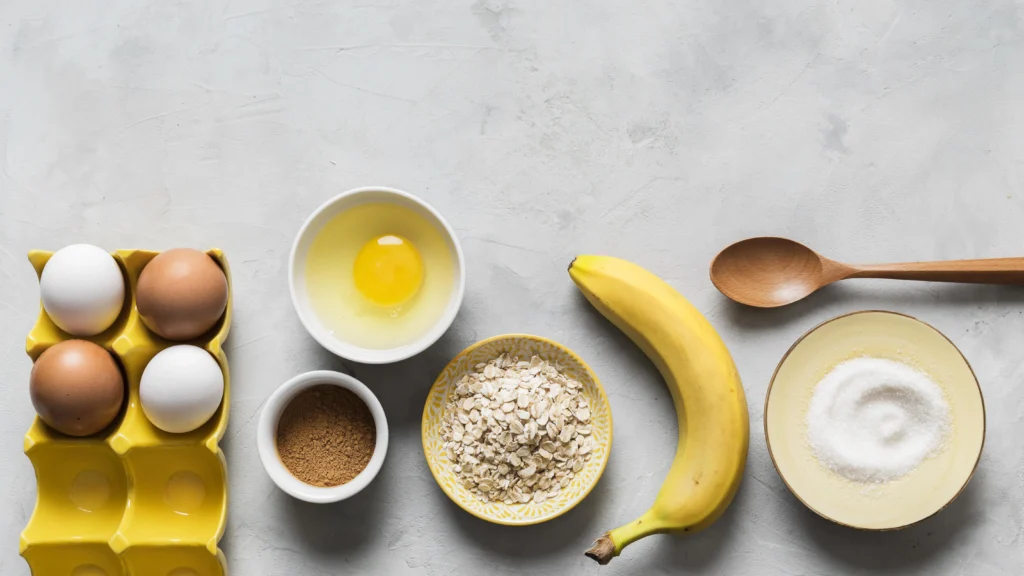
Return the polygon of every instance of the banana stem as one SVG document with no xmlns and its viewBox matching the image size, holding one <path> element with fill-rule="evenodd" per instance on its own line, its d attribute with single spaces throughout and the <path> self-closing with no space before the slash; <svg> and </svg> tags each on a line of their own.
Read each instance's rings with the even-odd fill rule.
<svg viewBox="0 0 1024 576">
<path fill-rule="evenodd" d="M 656 521 L 653 514 L 649 511 L 636 520 L 606 533 L 595 541 L 594 545 L 584 554 L 602 565 L 609 563 L 611 559 L 619 555 L 624 548 L 637 540 L 653 534 L 666 532 L 667 530 L 661 523 Z"/>
<path fill-rule="evenodd" d="M 585 552 L 586 556 L 596 561 L 601 565 L 605 565 L 609 563 L 613 557 L 618 555 L 615 544 L 611 538 L 610 533 L 607 533 L 596 540 L 590 549 Z"/>
</svg>

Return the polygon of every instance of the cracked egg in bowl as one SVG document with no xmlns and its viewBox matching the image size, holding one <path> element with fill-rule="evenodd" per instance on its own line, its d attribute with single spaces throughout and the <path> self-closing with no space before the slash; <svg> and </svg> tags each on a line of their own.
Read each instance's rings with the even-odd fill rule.
<svg viewBox="0 0 1024 576">
<path fill-rule="evenodd" d="M 415 355 L 434 343 L 450 326 L 461 304 L 465 282 L 463 254 L 454 232 L 439 213 L 423 201 L 408 193 L 388 188 L 361 188 L 346 192 L 326 202 L 307 219 L 294 242 L 290 258 L 289 275 L 292 301 L 303 325 L 319 343 L 337 355 L 358 362 L 379 364 L 398 361 Z"/>
</svg>

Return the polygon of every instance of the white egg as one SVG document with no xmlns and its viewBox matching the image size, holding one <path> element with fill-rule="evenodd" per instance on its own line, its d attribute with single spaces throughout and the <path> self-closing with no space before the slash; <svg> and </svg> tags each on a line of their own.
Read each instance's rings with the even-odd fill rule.
<svg viewBox="0 0 1024 576">
<path fill-rule="evenodd" d="M 40 280 L 40 289 L 42 304 L 47 314 L 59 328 L 75 336 L 91 336 L 107 330 L 120 314 L 124 301 L 124 279 L 120 268 L 112 256 L 99 247 L 86 244 L 77 244 L 65 247 L 53 254 L 44 267 Z"/>
<path fill-rule="evenodd" d="M 211 354 L 199 347 L 188 345 L 176 345 L 159 352 L 144 369 L 140 386 L 140 399 L 143 410 L 147 417 L 156 427 L 171 433 L 183 433 L 192 431 L 206 423 L 217 410 L 221 403 L 224 391 L 224 376 L 221 369 Z"/>
</svg>

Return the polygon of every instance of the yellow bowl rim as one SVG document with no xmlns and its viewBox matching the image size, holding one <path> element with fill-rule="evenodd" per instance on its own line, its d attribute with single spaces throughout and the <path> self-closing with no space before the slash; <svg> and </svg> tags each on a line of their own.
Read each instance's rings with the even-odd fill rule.
<svg viewBox="0 0 1024 576">
<path fill-rule="evenodd" d="M 962 494 L 977 470 L 983 452 L 987 430 L 987 417 L 982 389 L 973 368 L 962 352 L 950 338 L 930 324 L 908 314 L 878 309 L 871 309 L 845 313 L 824 321 L 811 328 L 797 339 L 780 360 L 771 378 L 765 397 L 763 416 L 763 423 L 766 446 L 773 465 L 778 475 L 791 494 L 807 508 L 819 516 L 841 526 L 867 532 L 884 532 L 900 530 L 920 523 L 933 517 L 943 511 Z M 981 400 L 982 416 L 982 442 L 978 449 L 978 453 L 971 471 L 958 491 L 944 504 L 932 513 L 918 520 L 900 526 L 877 528 L 858 526 L 837 520 L 821 512 L 806 502 L 792 487 L 779 467 L 772 449 L 768 425 L 768 408 L 770 396 L 780 369 L 794 350 L 811 334 L 828 324 L 851 316 L 871 313 L 892 315 L 909 319 L 931 329 L 949 342 L 961 357 L 971 374 Z"/>
<path fill-rule="evenodd" d="M 448 498 L 466 512 L 480 519 L 491 523 L 508 526 L 527 526 L 539 524 L 558 518 L 573 509 L 587 498 L 599 482 L 608 464 L 613 443 L 614 424 L 609 400 L 602 384 L 594 371 L 580 356 L 566 346 L 548 338 L 524 333 L 508 333 L 485 338 L 463 349 L 446 364 L 428 392 L 421 420 L 421 441 L 424 457 L 434 479 Z M 508 521 L 485 516 L 464 506 L 440 481 L 442 471 L 436 468 L 426 454 L 427 432 L 427 404 L 434 391 L 441 383 L 440 376 L 453 364 L 485 345 L 502 340 L 527 340 L 544 343 L 560 349 L 583 368 L 595 384 L 600 399 L 608 408 L 608 420 L 609 426 L 607 446 L 603 460 L 593 483 L 586 487 L 578 499 L 570 505 L 549 516 L 525 521 Z"/>
</svg>

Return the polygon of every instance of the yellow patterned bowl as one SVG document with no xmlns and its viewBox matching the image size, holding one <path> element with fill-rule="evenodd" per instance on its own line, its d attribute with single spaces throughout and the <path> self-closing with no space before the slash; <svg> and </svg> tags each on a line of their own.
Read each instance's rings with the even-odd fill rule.
<svg viewBox="0 0 1024 576">
<path fill-rule="evenodd" d="M 522 334 L 510 334 L 485 339 L 460 352 L 444 369 L 431 388 L 422 416 L 422 442 L 427 463 L 436 481 L 447 496 L 464 510 L 479 518 L 496 524 L 521 526 L 541 523 L 557 517 L 572 509 L 590 493 L 604 472 L 610 454 L 612 439 L 612 416 L 607 396 L 597 377 L 581 358 L 565 346 L 541 337 Z M 581 382 L 583 393 L 591 405 L 592 435 L 595 441 L 591 459 L 558 496 L 538 504 L 533 503 L 508 505 L 501 502 L 484 502 L 459 483 L 443 447 L 441 428 L 444 410 L 449 394 L 464 375 L 472 371 L 477 364 L 493 359 L 503 353 L 526 360 L 535 355 L 557 366 L 562 373 Z"/>
</svg>

